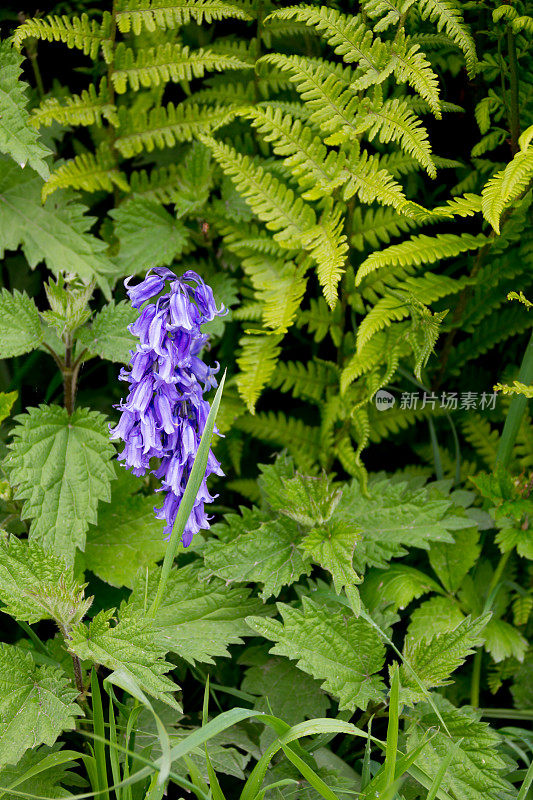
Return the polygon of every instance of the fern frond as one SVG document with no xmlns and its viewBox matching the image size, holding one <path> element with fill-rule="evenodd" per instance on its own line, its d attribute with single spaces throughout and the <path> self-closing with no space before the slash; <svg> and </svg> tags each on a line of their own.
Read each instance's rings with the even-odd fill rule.
<svg viewBox="0 0 533 800">
<path fill-rule="evenodd" d="M 342 75 L 340 70 L 331 69 L 327 62 L 319 59 L 306 58 L 299 56 L 274 53 L 263 56 L 257 64 L 266 63 L 273 64 L 282 70 L 291 73 L 291 80 L 310 111 L 309 122 L 318 124 L 324 131 L 330 135 L 326 143 L 331 144 L 338 144 L 349 139 L 357 139 L 357 130 L 355 124 L 355 116 L 360 104 L 359 98 L 348 82 Z"/>
<path fill-rule="evenodd" d="M 363 209 L 359 206 L 354 209 L 352 217 L 352 229 L 350 237 L 350 244 L 356 249 L 361 251 L 365 249 L 365 245 L 369 245 L 373 249 L 377 249 L 383 244 L 389 244 L 392 237 L 397 237 L 416 226 L 415 221 L 399 213 L 393 208 Z"/>
<path fill-rule="evenodd" d="M 477 456 L 481 458 L 484 463 L 489 469 L 493 469 L 496 460 L 499 438 L 499 434 L 497 429 L 492 429 L 489 421 L 478 414 L 469 413 L 462 423 L 462 427 L 465 437 L 475 451 Z"/>
<path fill-rule="evenodd" d="M 265 104 L 259 107 L 251 108 L 245 112 L 245 116 L 250 119 L 265 141 L 274 142 L 273 149 L 276 154 L 284 157 L 284 162 L 304 190 L 302 195 L 305 199 L 312 200 L 327 196 L 344 181 L 343 167 L 345 162 L 344 154 L 328 150 L 311 128 L 294 119 L 288 114 L 283 114 L 279 108 L 273 108 Z"/>
<path fill-rule="evenodd" d="M 454 279 L 447 276 L 427 272 L 424 276 L 410 277 L 400 283 L 388 294 L 380 299 L 362 320 L 357 332 L 357 353 L 379 331 L 387 327 L 394 321 L 399 322 L 412 314 L 414 304 L 421 304 L 428 306 L 442 297 L 460 292 L 467 285 L 471 282 L 469 278 Z"/>
<path fill-rule="evenodd" d="M 376 155 L 370 155 L 364 150 L 359 159 L 348 166 L 348 179 L 343 192 L 343 197 L 346 201 L 356 194 L 361 203 L 371 204 L 377 201 L 382 205 L 391 206 L 400 212 L 405 211 L 409 204 L 401 186 L 387 169 L 381 167 L 381 159 Z"/>
<path fill-rule="evenodd" d="M 424 53 L 420 51 L 420 44 L 412 44 L 411 40 L 402 35 L 392 47 L 392 57 L 394 65 L 394 74 L 399 83 L 407 82 L 426 102 L 437 119 L 441 119 L 441 105 L 439 97 L 439 88 L 438 79 Z"/>
<path fill-rule="evenodd" d="M 149 174 L 146 170 L 133 171 L 130 177 L 130 188 L 132 193 L 149 200 L 156 200 L 163 204 L 168 204 L 176 201 L 179 190 L 178 183 L 178 173 L 179 167 L 175 164 L 170 164 L 167 166 L 153 169 Z"/>
<path fill-rule="evenodd" d="M 272 329 L 277 333 L 284 333 L 291 326 L 304 294 L 306 286 L 304 270 L 294 264 L 260 254 L 260 255 L 246 258 L 242 260 L 243 269 L 250 278 L 255 291 L 255 296 L 262 308 L 262 319 L 265 326 Z"/>
<path fill-rule="evenodd" d="M 333 310 L 337 301 L 337 286 L 344 272 L 344 268 L 348 246 L 347 238 L 343 231 L 344 220 L 342 216 L 342 209 L 338 208 L 322 216 L 319 224 L 306 233 L 301 240 L 317 265 L 317 272 L 320 284 L 323 290 L 324 296 L 329 305 Z"/>
<path fill-rule="evenodd" d="M 112 192 L 115 186 L 126 192 L 130 191 L 126 177 L 117 167 L 109 148 L 102 146 L 94 153 L 83 153 L 61 165 L 53 172 L 43 186 L 42 191 L 42 202 L 55 191 L 62 188 L 71 188 L 88 192 L 103 191 Z"/>
<path fill-rule="evenodd" d="M 341 395 L 344 395 L 349 385 L 355 380 L 365 373 L 370 371 L 375 367 L 383 362 L 388 350 L 387 346 L 388 340 L 387 332 L 378 332 L 372 337 L 356 352 L 350 358 L 343 368 L 341 375 L 340 382 Z"/>
<path fill-rule="evenodd" d="M 97 59 L 100 48 L 107 63 L 112 59 L 112 47 L 111 32 L 113 24 L 111 14 L 105 11 L 100 23 L 90 19 L 85 13 L 78 17 L 59 16 L 55 15 L 42 18 L 29 19 L 15 29 L 13 36 L 13 42 L 16 48 L 20 50 L 27 38 L 35 38 L 52 42 L 61 42 L 71 49 L 79 49 L 93 60 Z"/>
<path fill-rule="evenodd" d="M 405 266 L 434 263 L 444 258 L 450 258 L 465 252 L 478 249 L 486 245 L 489 240 L 487 236 L 464 233 L 460 235 L 450 234 L 439 234 L 433 237 L 422 234 L 415 236 L 404 242 L 373 253 L 361 264 L 356 276 L 356 284 L 359 285 L 365 276 L 379 268 L 398 265 Z"/>
<path fill-rule="evenodd" d="M 364 0 L 363 4 L 365 12 L 370 18 L 374 19 L 381 16 L 383 18 L 374 24 L 373 28 L 377 31 L 383 31 L 392 25 L 398 25 L 402 18 L 413 4 L 415 0 Z"/>
<path fill-rule="evenodd" d="M 69 97 L 63 102 L 57 98 L 53 97 L 46 98 L 32 113 L 30 121 L 34 127 L 49 126 L 55 121 L 62 125 L 83 126 L 97 125 L 101 126 L 104 119 L 114 126 L 118 126 L 117 108 L 111 101 L 106 79 L 104 77 L 97 88 L 94 84 L 90 84 L 87 90 L 82 90 L 81 94 Z"/>
<path fill-rule="evenodd" d="M 495 391 L 500 392 L 505 395 L 521 395 L 529 398 L 533 398 L 533 386 L 529 385 L 529 386 L 515 379 L 511 385 L 507 384 L 498 383 L 493 387 Z"/>
<path fill-rule="evenodd" d="M 114 88 L 120 94 L 124 93 L 129 86 L 136 92 L 140 87 L 149 88 L 170 82 L 189 81 L 195 78 L 200 78 L 208 71 L 219 71 L 253 68 L 253 63 L 243 61 L 231 55 L 217 54 L 203 47 L 192 51 L 189 47 L 167 42 L 156 47 L 135 51 L 119 43 L 115 52 L 114 67 L 111 77 Z"/>
<path fill-rule="evenodd" d="M 230 18 L 252 21 L 253 17 L 253 7 L 251 3 L 243 0 L 117 0 L 115 16 L 118 28 L 121 33 L 127 33 L 131 31 L 138 36 L 144 27 L 147 31 L 152 32 L 158 29 L 176 28 L 195 22 L 199 24 L 203 22 L 210 23 L 214 21 Z"/>
<path fill-rule="evenodd" d="M 251 335 L 242 337 L 239 342 L 241 349 L 237 361 L 240 371 L 237 377 L 237 384 L 240 396 L 246 404 L 251 414 L 255 414 L 255 406 L 263 389 L 268 382 L 274 371 L 281 351 L 280 344 L 282 336 L 278 335 Z"/>
<path fill-rule="evenodd" d="M 300 243 L 304 234 L 316 225 L 315 211 L 299 197 L 287 186 L 252 160 L 249 156 L 242 155 L 229 146 L 207 137 L 199 137 L 211 150 L 214 158 L 231 179 L 250 207 L 267 228 L 276 232 L 274 238 L 284 246 L 291 247 Z"/>
<path fill-rule="evenodd" d="M 284 392 L 290 392 L 293 397 L 311 400 L 319 404 L 324 400 L 329 389 L 333 389 L 338 386 L 338 367 L 331 362 L 316 359 L 307 363 L 295 362 L 278 362 L 270 382 L 271 388 L 277 388 Z"/>
<path fill-rule="evenodd" d="M 380 82 L 387 76 L 381 73 L 387 62 L 388 46 L 379 39 L 374 40 L 372 33 L 364 24 L 360 15 L 348 16 L 333 8 L 300 5 L 276 10 L 264 21 L 268 24 L 269 20 L 284 20 L 295 19 L 315 28 L 318 34 L 322 36 L 334 50 L 337 55 L 341 56 L 346 63 L 359 65 L 365 72 L 365 86 L 357 86 L 357 88 L 365 88 L 373 83 Z"/>
<path fill-rule="evenodd" d="M 298 467 L 302 470 L 309 470 L 308 474 L 312 474 L 316 469 L 316 464 L 320 461 L 321 447 L 320 428 L 316 426 L 309 426 L 294 418 L 288 418 L 281 413 L 269 412 L 265 413 L 259 413 L 254 416 L 246 415 L 235 421 L 235 427 L 242 431 L 267 442 L 286 447 Z"/>
<path fill-rule="evenodd" d="M 477 70 L 477 59 L 474 41 L 461 12 L 459 4 L 452 0 L 416 0 L 422 19 L 437 23 L 437 31 L 444 31 L 462 51 L 465 57 L 468 74 L 473 75 Z"/>
<path fill-rule="evenodd" d="M 526 191 L 533 181 L 533 146 L 527 146 L 518 152 L 504 170 L 497 172 L 487 183 L 482 191 L 482 209 L 484 217 L 498 234 L 500 233 L 500 217 L 505 208 Z"/>
<path fill-rule="evenodd" d="M 377 136 L 381 143 L 397 142 L 406 153 L 416 159 L 426 170 L 431 177 L 436 177 L 436 169 L 431 156 L 431 147 L 426 130 L 419 119 L 411 110 L 405 100 L 395 98 L 384 102 L 380 107 L 370 109 L 366 115 L 363 111 L 359 117 L 358 132 L 367 132 L 370 142 Z"/>
<path fill-rule="evenodd" d="M 177 142 L 189 142 L 203 134 L 213 131 L 231 120 L 238 109 L 225 106 L 200 106 L 193 104 L 175 106 L 170 102 L 166 107 L 157 107 L 148 112 L 124 107 L 119 108 L 120 135 L 115 141 L 115 145 L 123 157 L 131 158 L 146 149 L 149 153 L 156 148 L 172 147 Z"/>
<path fill-rule="evenodd" d="M 452 374 L 456 374 L 464 368 L 465 363 L 476 359 L 499 344 L 526 331 L 531 328 L 531 321 L 526 314 L 517 314 L 516 309 L 509 309 L 499 310 L 486 316 L 477 326 L 472 336 L 457 345 L 449 361 L 449 369 Z"/>
</svg>

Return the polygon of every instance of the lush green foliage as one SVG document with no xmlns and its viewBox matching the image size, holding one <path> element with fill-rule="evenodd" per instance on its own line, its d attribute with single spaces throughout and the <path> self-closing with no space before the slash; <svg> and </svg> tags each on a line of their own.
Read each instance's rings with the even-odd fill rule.
<svg viewBox="0 0 533 800">
<path fill-rule="evenodd" d="M 100 0 L 96 4 L 60 3 L 32 19 L 7 8 L 0 13 L 0 323 L 1 427 L 0 538 L 0 797 L 94 796 L 120 800 L 158 800 L 185 792 L 205 800 L 347 800 L 527 800 L 533 783 L 532 682 L 533 439 L 528 405 L 533 383 L 531 202 L 533 182 L 533 6 L 528 0 L 465 2 L 454 0 L 375 0 L 296 3 L 254 0 Z M 127 328 L 137 314 L 124 299 L 122 280 L 156 266 L 199 271 L 231 313 L 208 324 L 214 355 L 228 371 L 224 392 L 216 395 L 196 467 L 202 473 L 215 418 L 224 437 L 214 443 L 228 477 L 218 481 L 217 520 L 187 551 L 165 542 L 152 510 L 157 482 L 117 471 L 107 425 L 121 393 L 116 377 L 134 342 Z"/>
</svg>

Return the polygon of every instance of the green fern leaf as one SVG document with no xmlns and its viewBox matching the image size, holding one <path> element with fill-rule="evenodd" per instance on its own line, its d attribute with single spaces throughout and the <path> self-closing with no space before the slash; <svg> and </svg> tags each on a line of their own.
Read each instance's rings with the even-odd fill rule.
<svg viewBox="0 0 533 800">
<path fill-rule="evenodd" d="M 42 196 L 43 202 L 54 192 L 58 189 L 72 188 L 89 192 L 102 191 L 112 192 L 115 186 L 125 192 L 130 191 L 125 174 L 118 169 L 114 159 L 108 147 L 103 145 L 94 153 L 83 153 L 61 165 L 52 173 L 42 188 Z"/>
<path fill-rule="evenodd" d="M 31 518 L 30 538 L 39 542 L 71 563 L 76 547 L 83 547 L 88 524 L 96 522 L 98 500 L 110 500 L 110 482 L 115 476 L 110 460 L 114 453 L 103 414 L 78 408 L 70 417 L 61 407 L 43 405 L 17 417 L 18 424 L 13 433 L 14 440 L 10 447 L 11 451 L 4 463 L 11 483 L 16 489 L 16 497 L 25 500 L 22 512 L 23 518 Z"/>
<path fill-rule="evenodd" d="M 87 90 L 83 90 L 80 95 L 75 95 L 66 98 L 65 103 L 54 97 L 47 97 L 38 108 L 33 110 L 30 121 L 35 127 L 50 126 L 54 121 L 64 125 L 81 125 L 85 126 L 96 125 L 101 126 L 103 118 L 114 126 L 118 126 L 118 119 L 116 106 L 111 101 L 106 79 L 104 77 L 100 82 L 98 88 L 92 83 Z"/>
<path fill-rule="evenodd" d="M 439 95 L 438 79 L 424 53 L 420 51 L 420 45 L 412 42 L 409 38 L 402 36 L 397 39 L 392 48 L 392 55 L 394 66 L 394 74 L 399 83 L 408 82 L 427 103 L 429 107 L 438 120 L 442 117 Z"/>
<path fill-rule="evenodd" d="M 399 212 L 407 213 L 410 206 L 401 186 L 387 169 L 382 168 L 380 158 L 376 155 L 370 155 L 364 150 L 359 159 L 349 165 L 347 182 L 342 195 L 346 201 L 356 194 L 361 203 L 370 204 L 375 202 L 395 208 Z"/>
<path fill-rule="evenodd" d="M 334 69 L 324 60 L 306 58 L 299 56 L 274 53 L 262 57 L 258 64 L 272 64 L 281 70 L 291 72 L 291 79 L 311 113 L 308 121 L 319 125 L 329 136 L 325 143 L 338 144 L 350 139 L 356 139 L 358 131 L 354 121 L 360 105 L 358 96 L 351 86 L 343 70 Z"/>
<path fill-rule="evenodd" d="M 39 142 L 36 132 L 32 130 L 29 124 L 30 118 L 27 109 L 28 99 L 25 91 L 28 85 L 20 80 L 22 56 L 14 50 L 8 41 L 0 42 L 0 152 L 9 154 L 22 168 L 28 163 L 45 181 L 49 174 L 49 168 L 44 159 L 51 151 Z"/>
<path fill-rule="evenodd" d="M 157 148 L 161 149 L 172 146 L 178 142 L 189 142 L 228 123 L 234 116 L 238 109 L 225 106 L 204 107 L 193 104 L 188 105 L 182 104 L 175 106 L 171 102 L 165 107 L 157 107 L 148 112 L 121 107 L 119 111 L 120 134 L 115 141 L 115 146 L 124 158 L 131 158 L 146 150 L 150 152 Z"/>
<path fill-rule="evenodd" d="M 305 472 L 312 471 L 313 467 L 320 461 L 321 449 L 320 428 L 316 426 L 308 426 L 299 420 L 285 417 L 282 413 L 269 412 L 257 414 L 253 416 L 244 416 L 235 421 L 235 427 L 260 439 L 286 448 L 301 470 Z"/>
<path fill-rule="evenodd" d="M 256 617 L 247 618 L 248 624 L 258 634 L 272 640 L 276 643 L 271 652 L 297 661 L 297 667 L 323 682 L 322 689 L 338 698 L 341 709 L 365 708 L 370 701 L 381 701 L 384 691 L 384 685 L 378 674 L 384 665 L 385 651 L 378 633 L 364 620 L 353 616 L 345 617 L 343 613 L 317 604 L 304 596 L 301 610 L 282 603 L 277 604 L 284 622 Z"/>
<path fill-rule="evenodd" d="M 316 218 L 314 210 L 299 197 L 287 186 L 248 157 L 239 153 L 229 146 L 203 136 L 202 141 L 210 148 L 215 159 L 230 177 L 255 214 L 265 223 L 267 228 L 276 232 L 274 238 L 284 246 L 291 247 L 300 243 L 304 234 L 316 226 Z"/>
<path fill-rule="evenodd" d="M 55 15 L 27 20 L 14 31 L 13 40 L 14 46 L 21 50 L 26 38 L 35 38 L 52 42 L 62 41 L 70 49 L 80 49 L 95 62 L 101 49 L 105 59 L 109 63 L 112 57 L 112 41 L 111 34 L 113 23 L 111 14 L 106 11 L 103 15 L 101 23 L 91 19 L 85 13 L 78 17 L 59 16 Z"/>
<path fill-rule="evenodd" d="M 327 196 L 344 181 L 344 154 L 328 151 L 314 131 L 299 120 L 295 120 L 288 114 L 283 114 L 281 109 L 266 105 L 246 110 L 245 116 L 252 120 L 252 125 L 257 128 L 265 141 L 274 142 L 273 149 L 276 154 L 284 157 L 284 162 L 299 183 L 303 190 L 302 195 L 304 199 L 312 200 Z"/>
<path fill-rule="evenodd" d="M 202 48 L 192 51 L 189 47 L 167 42 L 156 47 L 134 51 L 120 42 L 115 51 L 114 66 L 111 78 L 115 90 L 121 95 L 129 87 L 137 92 L 141 88 L 148 88 L 160 86 L 170 81 L 175 82 L 188 81 L 202 77 L 208 71 L 217 71 L 247 69 L 253 68 L 253 63 L 243 61 L 231 55 L 218 54 L 210 50 Z"/>
<path fill-rule="evenodd" d="M 467 70 L 471 76 L 477 71 L 477 59 L 474 41 L 470 32 L 464 21 L 459 4 L 453 0 L 417 0 L 418 7 L 422 18 L 437 23 L 437 31 L 445 30 L 447 34 L 463 52 L 466 62 Z"/>
<path fill-rule="evenodd" d="M 344 268 L 348 246 L 347 238 L 343 231 L 344 223 L 342 216 L 342 208 L 337 208 L 324 215 L 318 225 L 303 235 L 302 242 L 317 265 L 317 274 L 326 300 L 331 308 L 335 307 L 337 300 L 337 286 L 344 272 Z"/>
<path fill-rule="evenodd" d="M 338 383 L 338 368 L 330 362 L 316 359 L 305 364 L 300 362 L 278 362 L 269 384 L 274 388 L 278 388 L 283 392 L 290 392 L 296 398 L 300 397 L 321 403 L 329 390 L 336 387 Z"/>
<path fill-rule="evenodd" d="M 362 112 L 359 117 L 358 126 L 359 132 L 366 132 L 370 142 L 377 136 L 381 143 L 397 142 L 406 153 L 416 159 L 426 170 L 430 177 L 436 177 L 436 169 L 431 156 L 431 146 L 429 142 L 428 135 L 420 120 L 411 110 L 408 103 L 404 100 L 396 98 L 384 101 L 380 107 L 369 109 L 368 113 Z"/>
<path fill-rule="evenodd" d="M 400 214 L 393 208 L 363 209 L 358 206 L 354 210 L 352 217 L 352 228 L 350 234 L 350 245 L 361 252 L 367 244 L 373 249 L 378 249 L 381 244 L 389 244 L 392 237 L 397 237 L 415 227 L 416 222 Z"/>
<path fill-rule="evenodd" d="M 132 30 L 135 35 L 139 35 L 144 27 L 147 31 L 152 32 L 158 29 L 174 28 L 183 26 L 195 21 L 199 24 L 230 18 L 252 21 L 252 4 L 243 0 L 186 0 L 118 0 L 116 7 L 116 19 L 118 28 L 121 33 L 128 33 Z"/>
<path fill-rule="evenodd" d="M 361 264 L 356 276 L 356 285 L 360 284 L 363 278 L 375 270 L 383 267 L 399 265 L 403 267 L 407 266 L 433 263 L 444 258 L 454 257 L 464 252 L 478 249 L 486 245 L 489 238 L 481 234 L 476 235 L 470 234 L 438 234 L 434 238 L 421 233 L 404 242 L 373 253 Z"/>
<path fill-rule="evenodd" d="M 256 403 L 263 389 L 267 384 L 275 369 L 277 360 L 281 351 L 280 344 L 282 337 L 278 335 L 256 335 L 254 336 L 246 336 L 240 339 L 241 352 L 237 360 L 240 372 L 237 378 L 237 384 L 240 395 L 247 405 L 250 412 L 254 413 Z"/>
<path fill-rule="evenodd" d="M 528 144 L 525 149 L 521 149 L 514 157 L 504 170 L 497 172 L 487 183 L 482 191 L 482 209 L 484 217 L 492 226 L 496 233 L 500 234 L 500 220 L 502 212 L 508 206 L 528 189 L 533 179 L 533 146 Z M 533 125 L 530 131 L 533 135 Z"/>
<path fill-rule="evenodd" d="M 277 333 L 285 333 L 292 324 L 306 288 L 306 282 L 304 271 L 293 263 L 284 261 L 266 256 L 254 256 L 243 259 L 243 268 L 250 277 L 255 291 L 255 296 L 262 306 L 262 318 L 265 326 L 272 329 Z"/>
</svg>

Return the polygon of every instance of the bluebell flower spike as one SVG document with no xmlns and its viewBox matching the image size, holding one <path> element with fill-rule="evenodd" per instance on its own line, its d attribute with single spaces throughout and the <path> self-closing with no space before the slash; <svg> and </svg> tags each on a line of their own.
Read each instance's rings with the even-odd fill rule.
<svg viewBox="0 0 533 800">
<path fill-rule="evenodd" d="M 181 499 L 189 477 L 209 411 L 209 403 L 203 397 L 204 393 L 217 385 L 216 376 L 220 365 L 208 366 L 199 356 L 209 337 L 201 332 L 201 325 L 227 312 L 223 305 L 217 309 L 211 288 L 194 271 L 186 271 L 180 279 L 169 268 L 156 268 L 149 271 L 141 282 L 132 287 L 132 277 L 124 281 L 132 307 L 140 310 L 139 317 L 128 328 L 138 340 L 135 351 L 131 352 L 129 368 L 122 369 L 118 377 L 129 384 L 129 396 L 116 407 L 122 412 L 118 424 L 110 429 L 110 438 L 123 440 L 125 446 L 118 459 L 137 476 L 145 475 L 150 470 L 152 458 L 159 458 L 159 464 L 150 471 L 161 481 L 160 491 L 164 494 L 162 505 L 154 509 L 156 517 L 166 521 L 164 536 L 170 537 Z M 222 475 L 221 465 L 210 450 L 205 476 L 182 537 L 182 544 L 187 547 L 198 530 L 209 528 L 209 520 L 203 505 L 213 501 L 205 480 L 212 474 Z"/>
</svg>

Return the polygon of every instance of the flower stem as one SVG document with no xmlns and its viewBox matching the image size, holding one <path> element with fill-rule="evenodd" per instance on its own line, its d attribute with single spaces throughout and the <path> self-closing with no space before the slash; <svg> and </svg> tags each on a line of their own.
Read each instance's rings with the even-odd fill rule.
<svg viewBox="0 0 533 800">
<path fill-rule="evenodd" d="M 207 463 L 212 440 L 214 433 L 214 427 L 224 385 L 226 373 L 224 373 L 217 391 L 203 431 L 198 449 L 184 493 L 179 506 L 169 542 L 166 549 L 159 582 L 155 598 L 148 612 L 148 616 L 155 617 L 163 597 L 177 550 L 207 468 Z"/>
<path fill-rule="evenodd" d="M 510 462 L 514 445 L 527 405 L 527 398 L 523 395 L 515 395 L 511 401 L 498 447 L 496 458 L 496 466 L 507 468 Z M 518 381 L 526 385 L 533 383 L 533 333 L 532 333 L 524 355 L 518 377 Z"/>
</svg>

